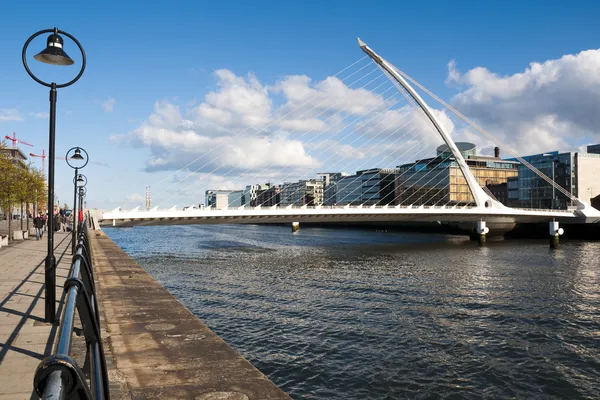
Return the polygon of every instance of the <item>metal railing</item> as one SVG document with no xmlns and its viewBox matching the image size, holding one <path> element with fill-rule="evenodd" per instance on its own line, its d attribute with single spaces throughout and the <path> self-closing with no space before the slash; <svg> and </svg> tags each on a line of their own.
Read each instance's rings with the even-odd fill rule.
<svg viewBox="0 0 600 400">
<path fill-rule="evenodd" d="M 87 234 L 89 217 L 83 220 L 79 227 L 76 250 L 72 260 L 69 276 L 65 282 L 66 299 L 63 313 L 59 328 L 58 341 L 54 353 L 43 360 L 35 371 L 34 384 L 35 391 L 42 399 L 53 400 L 72 399 L 109 400 L 109 384 L 105 357 L 101 338 L 99 314 L 93 274 L 91 251 Z M 79 366 L 71 356 L 72 337 L 74 332 L 80 336 L 82 332 L 86 345 L 86 355 L 83 367 Z M 76 311 L 82 324 L 81 329 L 75 327 Z"/>
</svg>

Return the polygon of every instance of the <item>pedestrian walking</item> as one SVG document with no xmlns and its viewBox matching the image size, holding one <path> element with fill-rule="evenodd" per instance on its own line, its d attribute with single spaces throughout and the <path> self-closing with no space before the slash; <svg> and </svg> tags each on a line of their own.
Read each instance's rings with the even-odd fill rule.
<svg viewBox="0 0 600 400">
<path fill-rule="evenodd" d="M 55 213 L 57 214 L 54 214 L 54 230 L 55 232 L 60 231 L 61 227 L 61 219 L 59 213 Z"/>
<path fill-rule="evenodd" d="M 66 232 L 67 230 L 68 221 L 68 217 L 63 213 L 62 218 L 62 222 L 63 232 Z"/>
<path fill-rule="evenodd" d="M 41 211 L 34 219 L 34 226 L 36 230 L 36 240 L 40 240 L 41 237 L 43 237 L 43 233 L 44 221 Z"/>
</svg>

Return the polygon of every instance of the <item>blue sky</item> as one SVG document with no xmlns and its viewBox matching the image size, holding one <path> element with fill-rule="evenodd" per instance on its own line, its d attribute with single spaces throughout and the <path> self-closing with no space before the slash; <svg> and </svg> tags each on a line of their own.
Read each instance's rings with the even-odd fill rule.
<svg viewBox="0 0 600 400">
<path fill-rule="evenodd" d="M 598 47 L 599 29 L 596 15 L 600 15 L 600 3 L 580 2 L 578 5 L 556 1 L 414 2 L 303 1 L 304 2 L 256 1 L 256 2 L 220 1 L 221 2 L 129 1 L 55 2 L 10 2 L 3 5 L 0 25 L 5 33 L 0 37 L 0 47 L 5 51 L 0 64 L 0 133 L 2 137 L 16 131 L 18 137 L 35 145 L 34 148 L 23 147 L 25 153 L 47 151 L 48 120 L 43 114 L 48 111 L 48 90 L 27 77 L 19 58 L 23 44 L 36 31 L 55 26 L 76 36 L 87 51 L 87 68 L 79 83 L 58 91 L 56 155 L 62 155 L 74 145 L 87 149 L 93 161 L 109 164 L 110 168 L 90 163 L 83 172 L 88 176 L 88 207 L 115 208 L 129 196 L 137 206 L 147 184 L 155 194 L 172 185 L 171 175 L 180 167 L 172 150 L 158 149 L 162 142 L 152 140 L 140 144 L 139 134 L 131 140 L 131 133 L 139 129 L 156 111 L 155 102 L 162 102 L 164 112 L 169 105 L 178 106 L 183 117 L 205 101 L 209 92 L 219 93 L 223 81 L 215 76 L 215 70 L 226 70 L 248 82 L 252 73 L 258 83 L 249 85 L 260 93 L 267 93 L 274 105 L 286 100 L 281 92 L 270 89 L 290 76 L 305 75 L 317 83 L 364 56 L 354 41 L 358 35 L 388 60 L 446 100 L 463 106 L 469 116 L 500 133 L 508 127 L 515 132 L 526 126 L 527 132 L 539 132 L 539 137 L 547 139 L 547 146 L 579 146 L 597 139 L 589 126 L 578 126 L 581 116 L 574 116 L 569 106 L 548 105 L 543 110 L 528 110 L 533 117 L 529 120 L 520 114 L 520 126 L 503 125 L 497 119 L 511 120 L 510 105 L 526 97 L 529 105 L 539 91 L 511 93 L 509 102 L 485 82 L 525 71 L 531 63 L 559 59 Z M 44 67 L 30 58 L 45 46 L 45 37 L 32 43 L 29 54 L 30 65 L 45 78 L 68 79 L 74 68 Z M 56 160 L 56 190 L 62 204 L 71 198 L 71 171 L 62 160 Z M 550 87 L 548 90 L 566 100 L 584 90 L 584 97 L 599 94 L 592 78 L 593 89 L 577 86 L 577 79 Z M 145 169 L 151 157 L 171 151 L 169 168 L 148 173 Z M 169 205 L 203 201 L 203 194 L 186 192 L 166 196 L 173 199 Z M 197 177 L 196 188 L 213 188 L 221 179 L 232 180 L 217 174 Z M 154 126 L 151 135 L 161 130 L 182 133 L 181 123 L 176 129 L 165 122 Z M 448 83 L 448 62 L 455 60 L 459 76 Z M 577 64 L 596 70 L 595 52 Z M 490 93 L 492 106 L 478 102 L 474 92 Z M 493 74 L 492 78 L 466 73 L 479 66 Z M 80 60 L 73 44 L 65 39 L 65 49 L 77 61 Z M 566 140 L 567 132 L 577 131 L 575 140 Z M 558 64 L 557 69 L 564 72 L 568 63 Z M 493 110 L 508 110 L 499 116 Z M 241 129 L 227 124 L 223 129 Z M 233 77 L 228 84 L 237 84 Z M 341 164 L 349 168 L 355 164 Z"/>
</svg>

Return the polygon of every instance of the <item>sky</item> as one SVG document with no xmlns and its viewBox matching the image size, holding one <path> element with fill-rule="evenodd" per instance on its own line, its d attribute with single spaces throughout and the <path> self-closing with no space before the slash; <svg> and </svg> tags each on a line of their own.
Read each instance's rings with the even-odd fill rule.
<svg viewBox="0 0 600 400">
<path fill-rule="evenodd" d="M 153 206 L 168 207 L 203 203 L 205 189 L 241 189 L 247 184 L 310 178 L 323 171 L 349 171 L 374 167 L 389 167 L 433 155 L 440 138 L 431 135 L 431 128 L 355 44 L 358 36 L 386 59 L 488 131 L 508 147 L 524 155 L 554 150 L 581 151 L 587 144 L 600 143 L 600 52 L 598 48 L 600 3 L 589 1 L 570 3 L 554 1 L 425 2 L 371 1 L 230 1 L 208 2 L 174 1 L 95 2 L 48 2 L 35 1 L 7 2 L 0 15 L 2 57 L 0 63 L 0 137 L 15 134 L 35 147 L 19 146 L 26 154 L 48 151 L 48 89 L 31 80 L 20 61 L 23 44 L 35 32 L 55 26 L 75 36 L 86 50 L 87 67 L 79 82 L 58 90 L 56 154 L 63 157 L 75 145 L 87 149 L 91 161 L 82 171 L 88 178 L 87 206 L 107 210 L 144 205 L 145 187 L 151 186 Z M 31 42 L 26 58 L 33 72 L 46 81 L 66 82 L 76 75 L 82 59 L 76 46 L 65 37 L 65 50 L 77 63 L 72 67 L 45 66 L 32 58 L 45 47 L 46 34 Z M 429 96 L 423 96 L 454 139 L 476 142 L 482 154 L 491 154 L 493 143 L 457 119 Z M 56 159 L 56 190 L 60 203 L 72 202 L 72 170 L 60 159 Z M 42 167 L 39 159 L 31 158 L 35 166 Z"/>
</svg>

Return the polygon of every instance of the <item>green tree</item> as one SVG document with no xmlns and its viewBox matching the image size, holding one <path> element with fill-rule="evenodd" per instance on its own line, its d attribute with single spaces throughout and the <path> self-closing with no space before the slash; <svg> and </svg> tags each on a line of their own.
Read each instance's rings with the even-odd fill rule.
<svg viewBox="0 0 600 400">
<path fill-rule="evenodd" d="M 10 239 L 12 230 L 11 228 L 12 220 L 12 208 L 14 203 L 15 191 L 15 177 L 17 168 L 5 152 L 0 152 L 0 205 L 8 222 L 9 239 Z"/>
<path fill-rule="evenodd" d="M 3 211 L 8 221 L 8 227 L 9 239 L 12 235 L 12 210 L 14 205 L 21 204 L 21 215 L 23 215 L 24 203 L 29 210 L 29 204 L 34 205 L 40 203 L 44 203 L 46 199 L 46 186 L 44 177 L 40 171 L 30 166 L 26 166 L 14 162 L 6 152 L 0 152 L 0 207 Z M 27 212 L 27 227 L 29 227 L 29 212 Z M 0 148 L 5 148 L 4 143 L 0 143 Z M 23 219 L 21 219 L 21 229 L 23 229 Z"/>
</svg>

